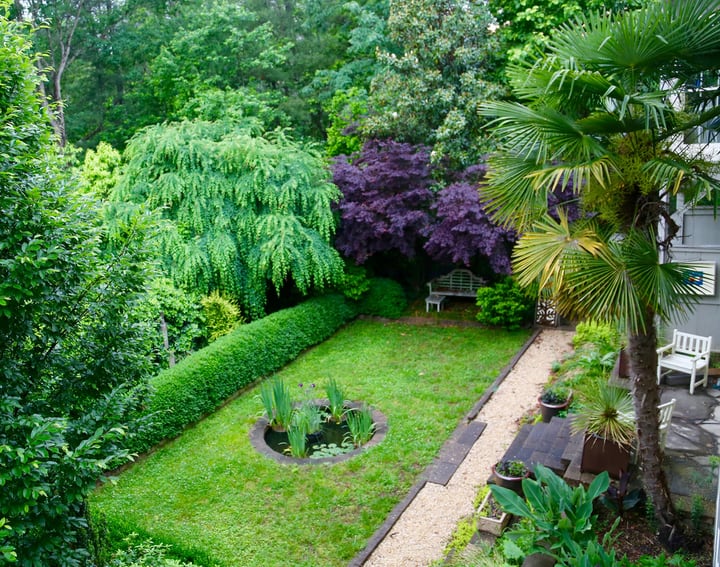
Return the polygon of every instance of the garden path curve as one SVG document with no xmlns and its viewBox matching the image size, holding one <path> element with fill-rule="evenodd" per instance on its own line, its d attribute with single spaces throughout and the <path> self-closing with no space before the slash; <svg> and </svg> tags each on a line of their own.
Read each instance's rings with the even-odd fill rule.
<svg viewBox="0 0 720 567">
<path fill-rule="evenodd" d="M 351 562 L 351 566 L 378 567 L 424 567 L 443 558 L 444 550 L 460 520 L 473 513 L 473 501 L 479 488 L 490 477 L 490 467 L 502 457 L 518 431 L 520 418 L 537 405 L 538 397 L 549 376 L 553 362 L 561 360 L 572 348 L 573 330 L 544 329 L 533 337 L 513 366 L 496 380 L 491 394 L 481 400 L 481 406 L 473 419 L 459 428 L 460 438 L 464 428 L 481 432 L 446 483 L 433 482 L 427 475 L 416 485 L 406 499 L 398 505 L 364 550 Z"/>
</svg>

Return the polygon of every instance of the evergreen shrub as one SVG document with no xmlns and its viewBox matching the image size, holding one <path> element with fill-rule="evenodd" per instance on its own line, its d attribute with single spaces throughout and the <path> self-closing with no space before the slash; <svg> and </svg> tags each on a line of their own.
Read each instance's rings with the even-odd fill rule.
<svg viewBox="0 0 720 567">
<path fill-rule="evenodd" d="M 516 284 L 512 278 L 506 278 L 490 287 L 482 287 L 478 289 L 476 304 L 481 308 L 476 317 L 479 322 L 488 326 L 504 328 L 510 330 L 515 330 L 532 321 L 534 310 L 534 301 Z"/>
<path fill-rule="evenodd" d="M 221 403 L 240 389 L 263 377 L 270 375 L 298 356 L 302 351 L 330 337 L 336 330 L 355 316 L 356 312 L 341 295 L 329 295 L 309 300 L 297 306 L 280 311 L 238 328 L 183 360 L 175 366 L 159 373 L 150 383 L 153 390 L 146 412 L 150 416 L 151 424 L 136 434 L 133 450 L 142 453 L 163 440 L 178 435 L 184 427 L 216 409 Z"/>
<path fill-rule="evenodd" d="M 618 350 L 621 346 L 622 338 L 617 329 L 611 325 L 602 323 L 589 321 L 578 323 L 576 327 L 576 333 L 573 338 L 573 344 L 576 349 L 588 344 L 593 345 L 599 350 L 601 354 Z"/>
<path fill-rule="evenodd" d="M 385 278 L 371 278 L 369 290 L 361 297 L 358 306 L 359 313 L 365 315 L 370 315 L 395 319 L 401 317 L 407 306 L 407 300 L 404 291 L 399 283 L 391 279 Z"/>
</svg>

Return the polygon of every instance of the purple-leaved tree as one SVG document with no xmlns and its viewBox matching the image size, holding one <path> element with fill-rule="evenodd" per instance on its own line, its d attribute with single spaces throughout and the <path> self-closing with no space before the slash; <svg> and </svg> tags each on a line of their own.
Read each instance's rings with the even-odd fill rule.
<svg viewBox="0 0 720 567">
<path fill-rule="evenodd" d="M 341 220 L 336 239 L 336 246 L 343 255 L 361 264 L 376 253 L 395 251 L 409 258 L 413 257 L 430 222 L 430 206 L 433 200 L 430 158 L 428 148 L 389 140 L 371 140 L 365 143 L 360 153 L 350 157 L 338 155 L 333 166 L 333 181 L 341 190 L 344 196 L 338 206 Z"/>
<path fill-rule="evenodd" d="M 478 184 L 484 176 L 486 169 L 485 165 L 475 165 L 465 170 L 458 181 L 447 186 L 439 191 L 432 207 L 435 213 L 435 221 L 426 232 L 428 239 L 424 247 L 429 256 L 436 261 L 458 263 L 470 266 L 472 259 L 481 256 L 487 259 L 493 271 L 498 274 L 511 274 L 510 256 L 517 234 L 512 230 L 501 227 L 493 223 L 486 213 L 478 192 Z"/>
</svg>

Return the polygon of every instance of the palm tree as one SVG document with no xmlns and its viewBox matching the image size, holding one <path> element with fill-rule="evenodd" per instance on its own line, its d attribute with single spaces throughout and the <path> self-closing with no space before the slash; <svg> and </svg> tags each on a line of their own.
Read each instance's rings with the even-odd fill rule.
<svg viewBox="0 0 720 567">
<path fill-rule="evenodd" d="M 499 148 L 491 160 L 489 183 L 481 190 L 497 221 L 517 229 L 522 235 L 513 255 L 514 270 L 522 286 L 536 285 L 555 300 L 559 311 L 567 316 L 614 323 L 627 334 L 643 481 L 667 541 L 677 522 L 663 469 L 657 429 L 659 393 L 655 379 L 657 337 L 656 320 L 667 321 L 673 312 L 686 312 L 690 306 L 684 276 L 687 265 L 661 262 L 660 252 L 669 253 L 669 244 L 677 229 L 669 215 L 669 198 L 680 191 L 694 199 L 712 196 L 720 187 L 712 176 L 718 169 L 700 154 L 692 155 L 681 141 L 683 131 L 720 116 L 720 107 L 704 104 L 718 96 L 718 90 L 699 92 L 692 107 L 685 100 L 686 84 L 700 73 L 716 76 L 720 65 L 720 0 L 655 0 L 634 12 L 589 15 L 558 30 L 544 55 L 509 68 L 510 82 L 519 102 L 497 102 L 485 105 L 482 113 L 493 117 Z M 567 214 L 548 215 L 547 194 L 557 187 L 572 187 L 582 211 L 581 220 L 570 222 Z"/>
</svg>

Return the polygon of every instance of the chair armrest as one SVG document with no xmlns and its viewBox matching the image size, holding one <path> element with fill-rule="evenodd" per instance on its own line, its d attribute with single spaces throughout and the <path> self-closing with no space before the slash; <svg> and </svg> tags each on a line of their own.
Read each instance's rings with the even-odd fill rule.
<svg viewBox="0 0 720 567">
<path fill-rule="evenodd" d="M 656 351 L 658 355 L 668 351 L 671 350 L 674 345 L 672 343 L 667 345 L 666 345 L 657 349 Z"/>
</svg>

